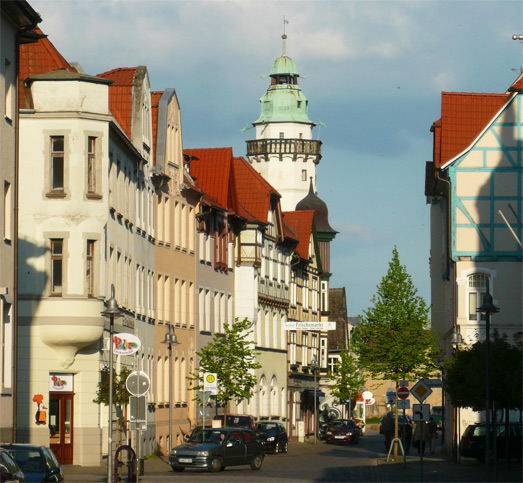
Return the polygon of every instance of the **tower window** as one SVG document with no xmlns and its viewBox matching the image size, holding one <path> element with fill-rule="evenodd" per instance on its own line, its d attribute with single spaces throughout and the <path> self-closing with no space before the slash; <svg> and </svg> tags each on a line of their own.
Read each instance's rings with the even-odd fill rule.
<svg viewBox="0 0 523 483">
<path fill-rule="evenodd" d="M 302 181 L 307 181 L 307 171 L 306 169 L 302 169 L 302 174 L 301 172 L 302 176 L 301 177 Z"/>
<path fill-rule="evenodd" d="M 284 137 L 284 132 L 280 132 L 279 135 L 280 139 L 283 139 Z"/>
<path fill-rule="evenodd" d="M 297 108 L 300 109 L 301 107 L 302 101 L 297 101 Z"/>
</svg>

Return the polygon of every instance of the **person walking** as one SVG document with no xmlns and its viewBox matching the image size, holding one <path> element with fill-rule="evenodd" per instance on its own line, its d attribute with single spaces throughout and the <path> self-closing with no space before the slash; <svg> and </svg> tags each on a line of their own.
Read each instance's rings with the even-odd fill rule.
<svg viewBox="0 0 523 483">
<path fill-rule="evenodd" d="M 427 423 L 424 421 L 420 421 L 416 423 L 414 434 L 414 438 L 415 444 L 418 450 L 418 454 L 424 454 L 425 450 L 426 442 L 429 441 L 429 431 Z"/>
<path fill-rule="evenodd" d="M 392 440 L 394 436 L 395 426 L 395 422 L 392 413 L 388 412 L 383 418 L 382 422 L 382 426 L 384 437 L 384 444 L 387 452 L 389 451 Z"/>
</svg>

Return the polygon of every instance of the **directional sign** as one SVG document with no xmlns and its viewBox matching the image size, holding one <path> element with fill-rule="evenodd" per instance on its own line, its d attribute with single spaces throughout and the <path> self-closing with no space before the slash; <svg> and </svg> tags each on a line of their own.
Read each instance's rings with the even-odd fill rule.
<svg viewBox="0 0 523 483">
<path fill-rule="evenodd" d="M 441 388 L 443 387 L 441 379 L 423 379 L 423 382 L 430 388 Z"/>
<path fill-rule="evenodd" d="M 415 422 L 419 422 L 428 421 L 430 418 L 430 405 L 426 404 L 413 404 L 413 412 L 414 420 Z"/>
<path fill-rule="evenodd" d="M 403 400 L 408 398 L 410 390 L 406 387 L 399 387 L 397 391 L 397 395 L 399 399 Z"/>
<path fill-rule="evenodd" d="M 423 380 L 419 380 L 413 387 L 410 392 L 421 404 L 432 392 L 432 390 L 425 384 Z"/>
<path fill-rule="evenodd" d="M 395 404 L 396 400 L 396 393 L 393 388 L 389 388 L 386 393 L 386 400 L 387 404 Z"/>
</svg>

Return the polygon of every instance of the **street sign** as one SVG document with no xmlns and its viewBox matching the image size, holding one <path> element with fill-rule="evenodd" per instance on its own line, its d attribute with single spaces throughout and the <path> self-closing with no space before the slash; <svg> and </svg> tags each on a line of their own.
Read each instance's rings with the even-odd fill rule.
<svg viewBox="0 0 523 483">
<path fill-rule="evenodd" d="M 420 380 L 413 386 L 410 392 L 419 402 L 419 403 L 423 403 L 424 400 L 431 394 L 432 394 L 432 389 L 425 384 L 423 380 Z"/>
<path fill-rule="evenodd" d="M 146 421 L 146 396 L 130 396 L 130 421 Z"/>
<path fill-rule="evenodd" d="M 389 388 L 386 392 L 386 400 L 387 404 L 395 404 L 396 400 L 396 393 L 393 388 Z"/>
<path fill-rule="evenodd" d="M 428 421 L 430 418 L 430 405 L 426 404 L 413 404 L 413 410 L 414 422 L 419 422 Z"/>
<path fill-rule="evenodd" d="M 398 409 L 403 409 L 407 410 L 410 409 L 410 400 L 408 399 L 404 399 L 406 400 L 398 400 Z"/>
<path fill-rule="evenodd" d="M 407 389 L 409 385 L 409 381 L 407 380 L 400 380 L 399 383 L 399 387 L 407 387 Z"/>
<path fill-rule="evenodd" d="M 212 394 L 217 394 L 218 390 L 217 383 L 217 375 L 214 373 L 205 373 L 204 376 L 204 391 L 208 391 Z"/>
<path fill-rule="evenodd" d="M 430 388 L 441 388 L 443 387 L 442 380 L 440 379 L 423 379 L 423 382 Z"/>
<path fill-rule="evenodd" d="M 403 400 L 408 398 L 410 392 L 408 388 L 406 387 L 399 387 L 397 391 L 397 395 L 399 399 Z"/>
<path fill-rule="evenodd" d="M 130 394 L 134 396 L 140 396 L 145 395 L 148 391 L 150 387 L 150 380 L 148 376 L 145 372 L 141 371 L 134 371 L 126 378 L 126 386 Z"/>
<path fill-rule="evenodd" d="M 363 401 L 364 400 L 369 400 L 373 398 L 373 393 L 370 391 L 364 391 L 362 394 Z"/>
</svg>

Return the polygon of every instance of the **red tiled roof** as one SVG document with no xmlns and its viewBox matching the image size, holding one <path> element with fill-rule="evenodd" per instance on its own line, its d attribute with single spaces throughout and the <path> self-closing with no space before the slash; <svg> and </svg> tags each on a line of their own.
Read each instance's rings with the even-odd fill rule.
<svg viewBox="0 0 523 483">
<path fill-rule="evenodd" d="M 163 91 L 156 91 L 151 93 L 151 107 L 152 125 L 153 147 L 154 158 L 153 161 L 153 165 L 156 165 L 157 144 L 158 122 L 158 113 L 159 101 L 163 94 Z"/>
<path fill-rule="evenodd" d="M 32 107 L 25 101 L 28 101 L 25 91 L 24 82 L 28 77 L 61 69 L 73 72 L 78 71 L 70 65 L 47 38 L 41 38 L 33 43 L 21 44 L 19 51 L 19 90 L 20 94 L 19 99 L 19 108 Z M 34 31 L 38 34 L 44 34 L 37 26 Z"/>
<path fill-rule="evenodd" d="M 442 112 L 441 119 L 433 124 L 434 130 L 434 149 L 435 163 L 437 167 L 442 167 L 469 147 L 478 136 L 488 125 L 499 111 L 507 102 L 513 94 L 483 94 L 442 92 Z"/>
<path fill-rule="evenodd" d="M 257 220 L 267 224 L 268 216 L 272 194 L 281 197 L 276 190 L 242 157 L 234 157 L 234 182 L 236 190 L 238 205 L 244 210 Z"/>
<path fill-rule="evenodd" d="M 110 79 L 114 81 L 109 88 L 109 107 L 111 112 L 130 140 L 132 137 L 132 102 L 134 79 L 137 68 L 133 67 L 131 68 L 118 68 L 104 73 L 98 74 L 98 77 Z"/>
<path fill-rule="evenodd" d="M 302 259 L 309 260 L 309 248 L 312 231 L 314 215 L 314 210 L 308 210 L 306 211 L 292 211 L 283 213 L 284 219 L 296 232 L 299 238 L 299 243 L 295 250 L 296 252 Z"/>
<path fill-rule="evenodd" d="M 508 91 L 520 91 L 520 93 L 523 89 L 523 73 L 521 73 L 514 83 L 511 86 Z"/>
<path fill-rule="evenodd" d="M 196 158 L 190 162 L 190 174 L 200 188 L 207 194 L 214 198 L 221 206 L 229 208 L 229 185 L 231 176 L 232 162 L 232 148 L 226 148 L 188 149 L 184 149 L 184 153 Z"/>
</svg>

